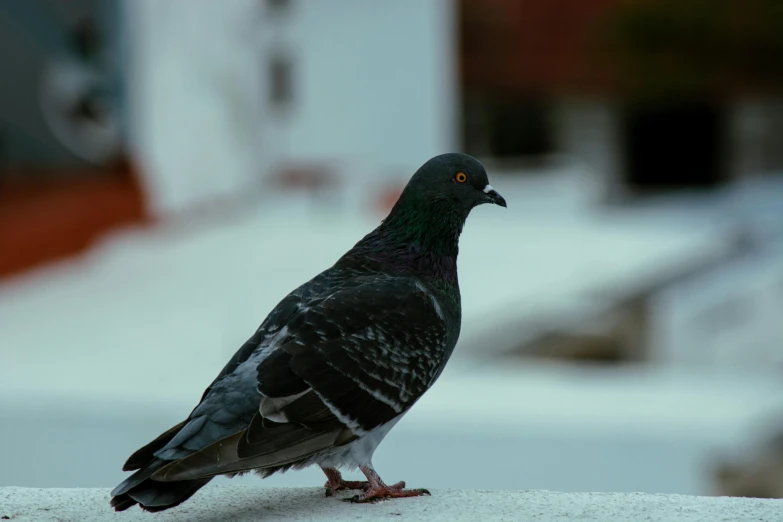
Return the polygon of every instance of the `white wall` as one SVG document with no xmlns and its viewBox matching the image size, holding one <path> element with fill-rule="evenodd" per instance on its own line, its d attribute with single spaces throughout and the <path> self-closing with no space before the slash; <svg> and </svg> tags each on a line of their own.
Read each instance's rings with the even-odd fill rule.
<svg viewBox="0 0 783 522">
<path fill-rule="evenodd" d="M 333 159 L 361 165 L 370 173 L 399 168 L 405 177 L 432 155 L 455 149 L 457 135 L 454 6 L 452 0 L 293 0 L 288 15 L 264 19 L 270 27 L 262 46 L 266 54 L 281 49 L 294 57 L 296 78 L 295 106 L 289 114 L 266 113 L 264 121 L 264 150 L 281 162 L 288 160 L 319 161 Z"/>
<path fill-rule="evenodd" d="M 394 173 L 405 179 L 430 156 L 454 149 L 457 137 L 454 8 L 452 0 L 292 0 L 285 13 L 270 11 L 265 2 L 246 0 L 166 0 L 135 0 L 126 2 L 131 67 L 130 110 L 135 144 L 155 211 L 162 213 L 177 211 L 215 197 L 243 194 L 274 167 L 288 162 L 337 162 L 354 165 L 363 175 Z M 294 106 L 286 114 L 273 110 L 267 99 L 268 59 L 280 49 L 294 59 Z"/>
<path fill-rule="evenodd" d="M 617 195 L 622 188 L 621 144 L 618 128 L 618 112 L 615 104 L 599 99 L 572 99 L 566 98 L 557 104 L 556 128 L 559 150 L 578 160 L 580 166 L 593 181 L 602 185 L 602 198 L 606 199 Z"/>
<path fill-rule="evenodd" d="M 257 63 L 257 51 L 252 44 L 253 14 L 258 11 L 257 2 L 246 0 L 215 2 L 207 0 L 133 0 L 125 3 L 129 56 L 129 116 L 133 141 L 153 210 L 163 214 L 182 210 L 218 197 L 239 195 L 259 177 L 255 154 L 257 127 L 259 74 L 253 66 Z"/>
</svg>

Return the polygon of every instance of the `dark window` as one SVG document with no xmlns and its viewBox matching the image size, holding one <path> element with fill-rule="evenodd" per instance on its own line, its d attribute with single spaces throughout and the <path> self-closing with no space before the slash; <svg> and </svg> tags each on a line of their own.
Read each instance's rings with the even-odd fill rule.
<svg viewBox="0 0 783 522">
<path fill-rule="evenodd" d="M 293 100 L 293 65 L 290 59 L 285 56 L 276 56 L 272 58 L 269 69 L 269 80 L 270 84 L 269 89 L 270 102 L 275 106 L 288 106 Z"/>
<path fill-rule="evenodd" d="M 554 151 L 554 137 L 551 122 L 551 104 L 537 98 L 514 97 L 502 98 L 484 95 L 485 96 L 471 96 L 466 102 L 464 113 L 464 143 L 466 152 L 483 156 L 487 155 L 500 159 L 539 159 Z"/>
<path fill-rule="evenodd" d="M 724 115 L 720 104 L 700 100 L 659 101 L 639 103 L 627 108 L 624 115 L 623 127 L 625 159 L 625 177 L 628 187 L 635 192 L 645 192 L 686 188 L 707 188 L 715 186 L 725 179 L 724 167 L 726 163 L 723 153 Z"/>
<path fill-rule="evenodd" d="M 495 102 L 490 120 L 490 146 L 494 156 L 499 158 L 508 157 L 518 157 L 541 156 L 553 151 L 553 142 L 549 119 L 550 109 L 547 103 L 537 100 L 519 100 Z"/>
</svg>

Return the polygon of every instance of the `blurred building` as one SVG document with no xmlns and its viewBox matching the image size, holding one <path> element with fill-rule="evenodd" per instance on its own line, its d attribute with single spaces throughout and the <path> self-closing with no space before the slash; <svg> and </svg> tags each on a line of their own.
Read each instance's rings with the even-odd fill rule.
<svg viewBox="0 0 783 522">
<path fill-rule="evenodd" d="M 568 0 L 556 2 L 501 0 L 461 0 L 461 64 L 464 120 L 463 139 L 466 151 L 507 162 L 534 161 L 555 153 L 565 153 L 581 159 L 606 183 L 608 199 L 668 189 L 713 187 L 730 180 L 783 168 L 783 99 L 780 94 L 783 87 L 783 15 L 776 0 L 757 0 L 740 4 L 728 1 L 624 0 Z"/>
<path fill-rule="evenodd" d="M 581 162 L 585 174 L 600 184 L 604 202 L 628 201 L 628 197 L 670 191 L 714 189 L 732 181 L 766 176 L 783 170 L 783 32 L 783 13 L 775 0 L 758 0 L 742 5 L 726 1 L 567 0 L 558 2 L 461 0 L 460 47 L 464 150 L 524 174 L 527 166 L 556 161 L 564 155 Z M 776 354 L 781 332 L 767 310 L 783 311 L 783 298 L 777 289 L 783 275 L 777 267 L 780 258 L 756 251 L 770 239 L 742 240 L 758 234 L 756 211 L 773 204 L 763 193 L 778 184 L 738 197 L 722 218 L 732 217 L 726 232 L 739 240 L 731 255 L 662 275 L 657 280 L 633 289 L 601 318 L 592 316 L 572 332 L 547 332 L 524 347 L 525 353 L 548 353 L 574 357 L 682 361 L 738 361 L 744 359 L 783 363 Z M 703 207 L 717 211 L 726 195 L 704 193 L 658 213 Z M 753 345 L 753 357 L 743 350 Z"/>
<path fill-rule="evenodd" d="M 1 4 L 3 79 L 0 139 L 0 250 L 13 253 L 0 259 L 0 276 L 85 248 L 99 235 L 117 226 L 233 207 L 247 201 L 276 200 L 281 190 L 307 191 L 313 201 L 343 192 L 335 208 L 373 207 L 391 186 L 385 205 L 416 167 L 435 153 L 461 148 L 485 160 L 497 171 L 528 175 L 542 165 L 574 162 L 580 178 L 593 180 L 603 202 L 628 201 L 630 196 L 674 189 L 709 189 L 783 169 L 783 66 L 782 15 L 774 0 L 754 0 L 739 10 L 729 1 L 564 0 L 559 2 L 493 0 L 369 1 L 359 0 L 113 1 L 15 0 Z M 769 243 L 769 226 L 760 231 L 756 211 L 776 205 L 763 185 L 731 201 L 725 233 L 733 245 L 729 252 L 628 286 L 584 325 L 546 332 L 525 345 L 524 353 L 556 353 L 593 358 L 683 361 L 741 357 L 736 338 L 753 339 L 762 360 L 778 364 L 774 315 L 781 309 L 776 255 L 757 252 Z M 679 207 L 721 213 L 720 194 L 709 191 Z M 738 325 L 728 334 L 704 336 L 728 324 Z M 762 313 L 747 313 L 752 302 Z"/>
<path fill-rule="evenodd" d="M 210 0 L 109 0 L 11 0 L 0 5 L 0 65 L 4 82 L 0 104 L 0 209 L 0 250 L 15 253 L 0 260 L 0 275 L 9 274 L 47 260 L 80 251 L 102 233 L 120 225 L 197 213 L 270 197 L 274 187 L 357 192 L 342 203 L 373 207 L 388 184 L 393 197 L 413 170 L 434 154 L 457 148 L 458 134 L 455 40 L 455 7 L 450 0 L 384 2 L 288 0 L 214 2 Z"/>
<path fill-rule="evenodd" d="M 345 184 L 368 179 L 401 181 L 431 155 L 456 148 L 455 80 L 452 2 L 444 0 L 428 1 L 368 2 L 359 0 L 319 1 L 281 0 L 225 2 L 155 1 L 126 2 L 131 52 L 131 98 L 134 141 L 146 175 L 153 209 L 166 214 L 206 200 L 258 192 L 262 178 L 296 171 L 299 178 L 338 178 Z"/>
<path fill-rule="evenodd" d="M 69 1 L 11 0 L 0 3 L 0 253 L 0 277 L 20 271 L 45 261 L 69 255 L 86 248 L 101 234 L 119 226 L 142 221 L 145 217 L 143 190 L 131 171 L 124 139 L 125 127 L 123 115 L 123 68 L 117 58 L 121 48 L 121 21 L 118 0 L 81 0 Z"/>
<path fill-rule="evenodd" d="M 760 443 L 750 435 L 781 430 L 763 423 L 779 414 L 783 294 L 783 13 L 778 0 L 201 0 L 0 0 L 0 278 L 86 250 L 87 256 L 0 285 L 0 364 L 6 449 L 0 483 L 35 486 L 109 485 L 126 450 L 179 414 L 280 297 L 346 250 L 375 223 L 415 168 L 434 154 L 460 149 L 480 157 L 511 206 L 502 213 L 475 213 L 461 238 L 460 283 L 463 294 L 463 326 L 459 348 L 437 388 L 411 414 L 411 428 L 388 463 L 431 476 L 435 487 L 496 487 L 700 493 L 780 495 L 780 440 Z M 728 458 L 724 446 L 757 445 L 750 458 Z M 23 455 L 44 451 L 33 465 Z"/>
</svg>

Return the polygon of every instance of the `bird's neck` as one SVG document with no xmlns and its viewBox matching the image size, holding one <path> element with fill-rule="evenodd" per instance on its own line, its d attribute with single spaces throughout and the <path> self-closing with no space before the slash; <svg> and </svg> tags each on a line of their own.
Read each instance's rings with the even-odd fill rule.
<svg viewBox="0 0 783 522">
<path fill-rule="evenodd" d="M 424 278 L 433 278 L 457 286 L 457 259 L 459 238 L 466 218 L 454 209 L 453 203 L 448 201 L 422 201 L 401 198 L 381 225 L 359 242 L 351 253 L 372 263 L 376 263 L 400 271 L 411 271 Z"/>
</svg>

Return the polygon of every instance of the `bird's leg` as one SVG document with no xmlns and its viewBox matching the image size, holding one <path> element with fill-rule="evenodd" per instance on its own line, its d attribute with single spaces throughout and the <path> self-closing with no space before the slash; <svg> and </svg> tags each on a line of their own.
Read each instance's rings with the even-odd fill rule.
<svg viewBox="0 0 783 522">
<path fill-rule="evenodd" d="M 411 497 L 431 494 L 427 489 L 404 489 L 405 485 L 404 481 L 399 482 L 390 486 L 385 484 L 370 464 L 366 466 L 360 466 L 360 470 L 364 473 L 368 480 L 369 487 L 360 495 L 355 496 L 345 500 L 351 502 L 373 502 L 381 499 Z"/>
<path fill-rule="evenodd" d="M 335 468 L 325 467 L 321 467 L 326 476 L 327 480 L 324 486 L 326 490 L 324 494 L 328 497 L 333 495 L 335 491 L 350 490 L 363 490 L 369 488 L 369 483 L 365 481 L 347 481 L 343 480 L 340 471 Z"/>
</svg>

